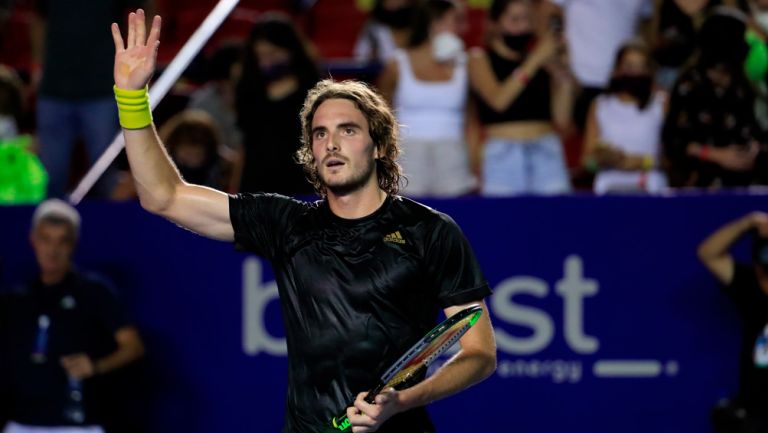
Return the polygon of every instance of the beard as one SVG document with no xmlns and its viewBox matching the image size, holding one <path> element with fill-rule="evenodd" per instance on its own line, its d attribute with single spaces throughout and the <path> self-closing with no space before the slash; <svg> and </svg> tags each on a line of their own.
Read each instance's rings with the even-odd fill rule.
<svg viewBox="0 0 768 433">
<path fill-rule="evenodd" d="M 375 160 L 371 159 L 361 169 L 354 172 L 347 178 L 331 182 L 325 177 L 322 168 L 318 171 L 318 175 L 324 187 L 335 195 L 340 196 L 348 195 L 360 189 L 368 183 L 375 172 L 376 168 L 376 164 Z"/>
</svg>

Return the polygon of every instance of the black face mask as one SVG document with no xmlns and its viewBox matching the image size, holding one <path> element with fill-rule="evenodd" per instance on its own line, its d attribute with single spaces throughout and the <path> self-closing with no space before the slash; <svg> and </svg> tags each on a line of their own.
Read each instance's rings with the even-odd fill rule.
<svg viewBox="0 0 768 433">
<path fill-rule="evenodd" d="M 260 70 L 262 77 L 268 82 L 276 81 L 289 75 L 293 73 L 293 69 L 291 61 L 285 61 L 287 62 L 277 63 L 267 67 L 261 67 Z"/>
<path fill-rule="evenodd" d="M 637 99 L 641 107 L 645 107 L 650 99 L 653 82 L 651 75 L 644 74 L 642 75 L 619 75 L 612 78 L 609 87 L 610 91 L 614 92 L 625 92 Z"/>
<path fill-rule="evenodd" d="M 390 27 L 397 29 L 403 29 L 409 27 L 411 24 L 414 8 L 412 7 L 404 7 L 393 10 L 382 9 L 376 12 L 375 17 L 377 21 Z"/>
<path fill-rule="evenodd" d="M 534 37 L 534 35 L 531 31 L 527 33 L 515 34 L 503 34 L 503 40 L 505 44 L 509 49 L 513 51 L 522 53 L 527 52 Z"/>
</svg>

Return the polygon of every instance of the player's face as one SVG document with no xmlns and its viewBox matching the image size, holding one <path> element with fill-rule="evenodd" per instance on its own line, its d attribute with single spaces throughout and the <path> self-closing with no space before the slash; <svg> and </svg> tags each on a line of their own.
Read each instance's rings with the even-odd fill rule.
<svg viewBox="0 0 768 433">
<path fill-rule="evenodd" d="M 31 235 L 31 242 L 41 273 L 45 274 L 66 272 L 69 268 L 75 245 L 74 235 L 70 226 L 66 224 L 56 224 L 41 222 L 34 230 Z"/>
<path fill-rule="evenodd" d="M 345 195 L 358 190 L 367 185 L 377 182 L 375 164 L 378 152 L 371 138 L 367 119 L 351 100 L 344 99 L 329 99 L 320 104 L 314 114 L 312 121 L 312 149 L 316 166 L 320 179 L 330 192 L 339 195 Z"/>
</svg>

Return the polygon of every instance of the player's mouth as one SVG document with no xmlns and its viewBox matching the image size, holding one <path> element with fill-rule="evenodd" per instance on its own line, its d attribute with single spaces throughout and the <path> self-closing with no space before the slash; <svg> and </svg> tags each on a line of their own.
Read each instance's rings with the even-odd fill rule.
<svg viewBox="0 0 768 433">
<path fill-rule="evenodd" d="M 346 164 L 343 160 L 336 158 L 329 158 L 324 163 L 325 167 L 330 168 L 337 168 L 342 166 Z"/>
</svg>

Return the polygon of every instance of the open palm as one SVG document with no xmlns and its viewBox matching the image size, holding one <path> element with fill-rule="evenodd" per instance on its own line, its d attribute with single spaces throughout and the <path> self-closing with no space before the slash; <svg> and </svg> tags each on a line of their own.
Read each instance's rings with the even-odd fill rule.
<svg viewBox="0 0 768 433">
<path fill-rule="evenodd" d="M 158 15 L 154 17 L 149 35 L 147 38 L 144 11 L 140 9 L 136 12 L 129 14 L 128 24 L 127 45 L 123 40 L 119 27 L 116 23 L 112 23 L 112 34 L 116 50 L 114 68 L 114 77 L 115 83 L 118 88 L 129 90 L 137 90 L 143 88 L 148 82 L 155 70 L 161 25 L 161 19 Z"/>
</svg>

